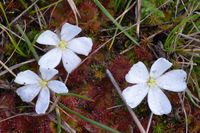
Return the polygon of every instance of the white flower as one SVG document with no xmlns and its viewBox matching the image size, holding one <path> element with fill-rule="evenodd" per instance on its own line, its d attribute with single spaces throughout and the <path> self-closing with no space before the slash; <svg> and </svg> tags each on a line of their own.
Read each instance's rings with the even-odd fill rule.
<svg viewBox="0 0 200 133">
<path fill-rule="evenodd" d="M 61 82 L 57 80 L 50 80 L 59 72 L 55 69 L 44 68 L 40 68 L 41 77 L 40 77 L 32 71 L 28 70 L 21 72 L 16 76 L 15 82 L 21 85 L 25 85 L 24 86 L 17 89 L 17 94 L 21 97 L 22 101 L 26 102 L 30 102 L 39 94 L 36 104 L 36 105 L 35 109 L 38 114 L 44 114 L 46 111 L 49 105 L 50 99 L 50 93 L 49 89 L 57 93 L 68 93 L 68 90 L 64 83 Z"/>
<path fill-rule="evenodd" d="M 73 38 L 81 32 L 81 28 L 77 27 L 79 26 L 72 25 L 68 23 L 66 23 L 62 26 L 60 36 L 57 35 L 53 32 L 49 30 L 46 31 L 41 34 L 36 41 L 40 44 L 47 45 L 52 45 L 56 47 L 54 48 L 41 57 L 39 61 L 39 65 L 42 67 L 51 68 L 55 68 L 60 62 L 62 58 L 62 60 L 65 70 L 69 73 L 70 73 L 80 64 L 81 60 L 75 53 L 80 54 L 87 56 L 90 52 L 93 44 L 91 38 L 83 37 Z"/>
<path fill-rule="evenodd" d="M 172 108 L 170 102 L 167 97 L 160 88 L 167 90 L 175 92 L 179 92 L 183 91 L 187 88 L 186 81 L 186 72 L 180 69 L 167 72 L 166 72 L 172 65 L 173 64 L 163 58 L 160 58 L 156 61 L 155 61 L 151 68 L 149 73 L 145 65 L 141 62 L 134 64 L 128 73 L 125 78 L 127 82 L 131 83 L 136 85 L 128 87 L 122 92 L 122 94 L 125 99 L 127 103 L 131 108 L 135 108 L 138 104 L 139 105 L 146 95 L 148 95 L 148 105 L 152 112 L 157 115 L 161 115 L 170 113 Z"/>
</svg>

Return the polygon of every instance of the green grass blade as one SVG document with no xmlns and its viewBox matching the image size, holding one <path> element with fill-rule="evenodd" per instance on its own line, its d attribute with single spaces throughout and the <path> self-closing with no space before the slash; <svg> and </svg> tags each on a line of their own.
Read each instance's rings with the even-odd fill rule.
<svg viewBox="0 0 200 133">
<path fill-rule="evenodd" d="M 61 119 L 60 112 L 58 108 L 56 108 L 57 122 L 57 133 L 61 133 Z"/>
<path fill-rule="evenodd" d="M 78 117 L 96 126 L 102 129 L 109 131 L 113 133 L 120 133 L 120 132 L 105 125 L 93 120 L 86 117 L 80 114 L 79 113 L 72 110 L 67 107 L 61 103 L 58 103 L 59 106 L 69 113 L 70 113 L 77 116 Z"/>
<path fill-rule="evenodd" d="M 26 54 L 19 48 L 17 43 L 16 42 L 14 37 L 10 34 L 9 33 L 5 28 L 4 30 L 4 28 L 0 23 L 0 28 L 7 34 L 10 40 L 10 41 L 16 50 L 17 52 L 18 53 L 22 56 L 26 57 Z"/>
<path fill-rule="evenodd" d="M 73 93 L 65 93 L 61 94 L 55 94 L 58 96 L 72 96 L 85 100 L 89 101 L 94 102 L 94 100 L 86 96 Z"/>
<path fill-rule="evenodd" d="M 25 9 L 29 7 L 28 6 L 27 3 L 23 0 L 19 0 L 19 2 L 23 5 Z"/>
<path fill-rule="evenodd" d="M 189 99 L 196 107 L 200 109 L 200 105 L 197 104 L 199 103 L 195 101 L 192 96 L 191 92 L 187 91 L 186 92 L 186 93 Z"/>
<path fill-rule="evenodd" d="M 124 31 L 124 28 L 117 22 L 115 20 L 112 16 L 105 8 L 98 0 L 93 0 L 94 2 L 100 9 L 104 14 L 105 15 L 115 24 L 117 28 L 121 30 L 132 42 L 133 40 L 133 43 L 137 44 L 135 45 L 139 45 L 139 43 L 126 31 Z"/>
<path fill-rule="evenodd" d="M 110 50 L 113 45 L 115 41 L 116 35 L 118 31 L 118 27 L 115 31 L 115 33 L 112 40 L 111 44 L 110 44 L 109 48 Z M 132 0 L 131 0 L 127 3 L 127 7 L 126 5 L 125 10 L 127 10 L 130 6 L 130 5 L 132 2 Z M 119 21 L 119 23 L 120 25 L 125 15 L 124 13 L 123 17 L 122 15 Z M 118 2 L 119 2 L 119 1 L 118 0 Z M 120 2 L 121 2 L 121 1 L 120 0 Z"/>
<path fill-rule="evenodd" d="M 6 13 L 2 4 L 2 2 L 0 2 L 0 8 L 5 19 L 7 25 L 9 29 L 11 29 L 10 26 L 10 24 L 7 17 Z"/>
<path fill-rule="evenodd" d="M 17 24 L 16 26 L 18 30 L 22 35 L 22 36 L 25 40 L 25 41 L 27 44 L 33 55 L 38 62 L 39 58 L 39 57 L 32 44 L 27 36 L 19 25 Z"/>
<path fill-rule="evenodd" d="M 63 1 L 64 0 L 59 0 L 55 2 L 44 7 L 40 8 L 40 9 L 35 11 L 31 11 L 30 14 L 35 14 L 36 12 L 44 10 L 58 4 L 59 3 Z"/>
<path fill-rule="evenodd" d="M 174 50 L 172 44 L 173 46 L 174 41 L 174 39 L 175 41 L 178 34 L 181 30 L 182 29 L 181 27 L 185 25 L 185 24 L 191 20 L 195 20 L 195 19 L 199 18 L 200 15 L 199 14 L 195 14 L 193 15 L 188 17 L 183 20 L 171 31 L 166 40 L 164 44 L 165 51 L 166 49 L 168 52 L 172 52 Z"/>
</svg>

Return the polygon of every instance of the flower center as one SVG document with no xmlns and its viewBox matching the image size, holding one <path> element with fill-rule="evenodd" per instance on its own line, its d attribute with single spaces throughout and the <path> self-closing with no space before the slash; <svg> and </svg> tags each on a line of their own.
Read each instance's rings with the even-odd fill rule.
<svg viewBox="0 0 200 133">
<path fill-rule="evenodd" d="M 40 80 L 40 85 L 43 89 L 44 88 L 47 86 L 48 81 L 42 80 Z"/>
<path fill-rule="evenodd" d="M 67 42 L 63 40 L 62 39 L 59 43 L 59 47 L 62 49 L 65 49 L 67 46 Z"/>
<path fill-rule="evenodd" d="M 152 87 L 156 85 L 156 80 L 154 78 L 150 77 L 147 83 L 149 87 Z"/>
</svg>

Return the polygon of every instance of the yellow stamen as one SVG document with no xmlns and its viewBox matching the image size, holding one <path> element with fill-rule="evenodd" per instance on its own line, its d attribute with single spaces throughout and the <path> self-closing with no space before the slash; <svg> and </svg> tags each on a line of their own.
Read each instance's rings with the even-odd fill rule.
<svg viewBox="0 0 200 133">
<path fill-rule="evenodd" d="M 40 82 L 40 86 L 43 88 L 45 88 L 46 87 L 48 82 L 44 80 L 41 80 Z"/>
<path fill-rule="evenodd" d="M 150 86 L 148 87 L 152 87 L 156 85 L 156 80 L 153 78 L 149 78 L 148 82 L 146 83 Z"/>
<path fill-rule="evenodd" d="M 62 39 L 59 43 L 59 47 L 62 49 L 65 49 L 67 46 L 67 42 L 63 40 Z"/>
</svg>

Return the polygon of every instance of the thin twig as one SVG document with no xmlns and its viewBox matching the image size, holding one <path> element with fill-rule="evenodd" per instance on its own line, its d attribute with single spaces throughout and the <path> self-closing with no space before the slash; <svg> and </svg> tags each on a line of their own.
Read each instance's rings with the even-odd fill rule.
<svg viewBox="0 0 200 133">
<path fill-rule="evenodd" d="M 132 8 L 135 4 L 137 2 L 135 2 L 131 5 L 130 5 L 132 2 L 132 0 L 130 0 L 127 5 L 125 11 L 115 19 L 116 22 L 119 18 L 120 19 L 118 23 L 121 24 L 122 21 L 127 12 L 131 9 L 132 9 Z M 110 50 L 113 45 L 114 44 L 116 35 L 119 29 L 120 28 L 116 28 L 115 31 L 112 41 L 109 47 Z M 130 7 L 129 8 L 129 6 L 130 6 Z"/>
<path fill-rule="evenodd" d="M 182 108 L 185 118 L 185 124 L 186 128 L 185 126 L 185 132 L 188 133 L 188 120 L 187 113 L 184 106 L 184 102 L 182 98 L 181 97 L 181 93 L 178 93 L 178 94 Z"/>
<path fill-rule="evenodd" d="M 28 8 L 25 9 L 27 10 L 25 10 L 20 14 L 16 17 L 15 18 L 15 19 L 11 21 L 10 25 L 11 25 L 15 22 L 22 16 L 24 15 L 22 14 L 24 14 L 36 4 L 39 0 L 36 0 L 35 2 L 31 4 Z"/>
<path fill-rule="evenodd" d="M 54 101 L 49 110 L 47 113 L 48 114 L 49 114 L 56 108 L 58 101 L 59 103 L 60 97 L 61 96 L 56 96 L 58 97 L 54 98 Z"/>
<path fill-rule="evenodd" d="M 141 6 L 142 0 L 137 0 L 137 21 L 136 32 L 138 39 L 139 37 L 140 33 L 139 35 L 140 30 L 140 26 L 141 12 Z"/>
<path fill-rule="evenodd" d="M 189 36 L 181 33 L 178 33 L 179 35 L 187 39 L 192 39 L 190 40 L 195 41 L 199 43 L 200 43 L 200 40 Z"/>
<path fill-rule="evenodd" d="M 119 86 L 111 73 L 107 68 L 106 72 L 113 85 L 117 91 L 120 97 L 126 106 L 130 114 L 135 122 L 141 133 L 145 133 L 145 130 L 139 120 L 134 112 L 127 104 L 121 93 L 121 90 Z"/>
<path fill-rule="evenodd" d="M 84 63 L 85 61 L 96 53 L 101 49 L 113 39 L 113 37 L 111 38 L 104 43 L 95 50 L 81 62 L 78 67 Z M 130 27 L 126 28 L 117 34 L 115 37 L 121 34 L 125 31 L 127 31 L 136 26 L 136 24 L 131 25 Z M 152 12 L 143 19 L 139 22 L 141 23 L 154 13 L 154 11 Z M 167 3 L 171 1 L 172 0 L 169 0 L 167 1 L 157 8 L 158 9 L 159 9 L 163 6 L 167 4 Z"/>
<path fill-rule="evenodd" d="M 49 21 L 49 25 L 50 25 L 52 18 L 53 15 L 56 8 L 58 4 L 57 2 L 52 9 L 50 14 Z"/>
<path fill-rule="evenodd" d="M 122 107 L 125 105 L 115 105 L 117 106 L 113 106 L 106 109 L 107 110 L 109 110 Z"/>
<path fill-rule="evenodd" d="M 73 0 L 67 0 L 74 14 L 76 20 L 76 23 L 78 25 L 78 16 L 80 17 L 79 11 L 78 10 Z M 77 16 L 77 15 L 79 15 Z"/>
<path fill-rule="evenodd" d="M 40 29 L 44 29 L 42 28 L 46 26 L 46 22 L 42 13 L 39 9 L 39 7 L 37 5 L 36 3 L 34 7 L 36 12 L 38 23 L 40 27 Z M 36 20 L 36 22 L 37 22 L 37 21 Z"/>
<path fill-rule="evenodd" d="M 161 30 L 152 35 L 148 37 L 147 36 L 147 40 L 151 40 L 153 38 L 157 35 L 163 32 L 163 30 Z M 120 53 L 121 55 L 127 52 L 135 47 L 135 45 L 133 45 L 129 47 L 121 52 Z"/>
<path fill-rule="evenodd" d="M 70 130 L 72 131 L 70 132 L 68 133 L 76 133 L 75 129 L 74 129 L 71 127 L 70 126 L 66 121 L 62 121 L 63 125 L 66 125 L 64 126 Z"/>
<path fill-rule="evenodd" d="M 64 84 L 66 84 L 69 77 L 69 74 L 71 73 L 67 73 L 67 75 L 65 79 Z"/>
<path fill-rule="evenodd" d="M 193 95 L 189 89 L 186 89 L 186 93 L 189 95 L 191 95 L 191 96 L 196 102 L 200 103 L 200 100 L 194 95 Z"/>
<path fill-rule="evenodd" d="M 100 46 L 96 49 L 84 59 L 83 60 L 77 67 L 77 68 L 83 64 L 84 62 L 90 58 L 101 49 L 107 44 L 109 43 L 107 42 L 109 42 L 114 38 L 111 38 L 105 42 Z M 123 32 L 120 32 L 120 33 L 116 35 L 116 36 L 120 34 L 121 33 Z M 75 69 L 71 72 L 72 73 Z"/>
<path fill-rule="evenodd" d="M 113 38 L 113 37 L 109 39 L 96 49 L 84 59 L 83 60 L 77 67 L 77 68 L 81 65 L 88 59 L 90 58 L 95 54 L 101 49 L 107 45 L 105 44 L 108 44 Z M 117 34 L 116 35 L 115 37 L 119 36 L 121 34 L 125 31 L 129 30 L 129 29 L 133 28 L 133 26 L 137 25 L 136 24 L 132 25 L 132 26 L 125 29 Z M 75 70 L 76 69 L 74 69 L 71 73 Z"/>
<path fill-rule="evenodd" d="M 115 20 L 117 21 L 121 18 L 128 12 L 133 8 L 136 2 L 134 2 L 129 6 L 128 4 L 127 9 L 125 9 L 123 13 L 118 16 Z M 132 2 L 131 0 L 130 2 Z M 118 29 L 117 27 L 116 29 Z"/>
<path fill-rule="evenodd" d="M 0 64 L 9 72 L 15 77 L 16 77 L 16 73 L 15 75 L 10 68 L 8 68 L 0 59 Z"/>
<path fill-rule="evenodd" d="M 75 133 L 77 132 L 66 123 L 67 122 L 62 121 L 61 128 L 62 126 L 62 130 L 63 128 L 66 132 L 71 133 Z M 54 118 L 56 117 L 50 114 L 48 116 L 49 119 L 52 119 L 50 120 L 57 124 L 57 120 Z"/>
<path fill-rule="evenodd" d="M 174 17 L 176 18 L 177 16 L 178 8 L 180 0 L 177 0 L 176 4 L 175 8 L 176 6 L 175 13 Z"/>
<path fill-rule="evenodd" d="M 22 16 L 30 9 L 40 0 L 36 0 L 35 2 L 31 4 L 28 8 L 25 9 L 27 10 L 25 10 L 20 14 L 16 17 L 14 17 L 16 18 L 9 23 L 10 26 L 14 23 Z M 0 33 L 1 35 L 4 31 L 3 29 Z"/>
<path fill-rule="evenodd" d="M 152 122 L 153 115 L 152 111 L 151 113 L 147 127 L 146 132 L 147 133 L 148 133 Z"/>
<path fill-rule="evenodd" d="M 8 72 L 9 72 L 26 64 L 31 63 L 35 61 L 35 59 L 31 59 L 31 60 L 26 61 L 15 65 L 10 67 L 7 69 L 1 72 L 0 71 L 0 76 L 1 76 L 7 73 Z M 0 63 L 2 63 L 1 60 Z M 10 70 L 11 71 L 9 71 L 9 70 Z"/>
<path fill-rule="evenodd" d="M 130 46 L 124 50 L 120 52 L 120 55 L 123 55 L 124 54 L 135 47 L 135 45 L 132 45 Z"/>
<path fill-rule="evenodd" d="M 9 31 L 10 33 L 22 40 L 25 40 L 23 38 L 16 33 L 5 26 L 1 24 L 0 25 L 0 26 L 2 30 L 2 32 L 5 30 Z"/>
<path fill-rule="evenodd" d="M 17 114 L 4 119 L 0 120 L 0 124 L 1 123 L 11 119 L 21 116 L 42 116 L 35 113 L 20 113 L 22 114 Z"/>
<path fill-rule="evenodd" d="M 43 114 L 41 115 L 34 113 L 20 113 L 22 114 L 17 114 L 4 119 L 0 120 L 0 123 L 4 122 L 11 119 L 21 116 L 43 116 Z M 66 131 L 70 133 L 75 133 L 73 129 L 63 125 L 62 123 L 62 128 Z M 52 115 L 48 115 L 48 116 L 54 123 L 58 123 L 57 122 L 53 116 Z M 72 132 L 69 132 L 70 131 Z"/>
<path fill-rule="evenodd" d="M 101 49 L 113 39 L 113 37 L 109 39 L 95 50 L 81 62 L 78 67 L 84 63 L 88 58 L 90 58 Z M 116 35 L 115 37 L 121 34 L 125 31 L 127 31 L 136 26 L 136 24 L 131 25 L 130 27 L 126 28 L 117 34 Z M 152 12 L 143 19 L 139 22 L 141 23 L 154 13 L 154 11 Z M 167 3 L 171 1 L 172 0 L 169 0 L 167 1 L 157 8 L 158 9 L 159 9 L 163 6 L 167 4 Z"/>
<path fill-rule="evenodd" d="M 16 51 L 16 50 L 15 48 L 11 54 L 4 63 L 6 66 L 6 64 L 13 56 Z M 1 68 L 0 66 L 0 70 L 4 67 L 2 66 Z"/>
</svg>

